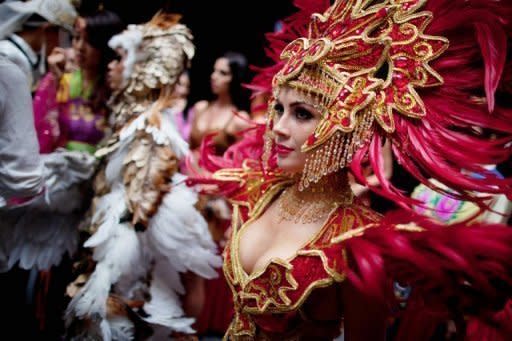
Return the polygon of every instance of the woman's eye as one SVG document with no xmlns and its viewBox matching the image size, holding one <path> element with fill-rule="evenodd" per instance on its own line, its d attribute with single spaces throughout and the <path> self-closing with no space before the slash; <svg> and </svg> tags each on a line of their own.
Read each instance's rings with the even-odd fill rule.
<svg viewBox="0 0 512 341">
<path fill-rule="evenodd" d="M 225 71 L 220 71 L 220 74 L 223 76 L 228 76 L 229 74 L 229 72 Z"/>
<path fill-rule="evenodd" d="M 295 111 L 295 115 L 297 119 L 302 120 L 308 120 L 312 118 L 313 118 L 313 114 L 309 111 L 307 109 L 301 108 L 297 108 Z"/>
</svg>

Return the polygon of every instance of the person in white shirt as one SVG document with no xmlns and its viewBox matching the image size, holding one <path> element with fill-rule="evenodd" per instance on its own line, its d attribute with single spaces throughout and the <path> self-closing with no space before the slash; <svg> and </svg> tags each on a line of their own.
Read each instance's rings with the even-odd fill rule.
<svg viewBox="0 0 512 341">
<path fill-rule="evenodd" d="M 76 10 L 69 0 L 31 0 L 26 2 L 20 1 L 10 1 L 0 4 L 0 54 L 5 56 L 20 67 L 26 75 L 31 89 L 35 88 L 40 77 L 46 73 L 46 52 L 65 42 L 66 32 L 72 32 L 73 24 L 77 16 Z"/>
<path fill-rule="evenodd" d="M 0 56 L 0 203 L 0 207 L 5 205 L 12 197 L 24 198 L 36 195 L 41 191 L 43 182 L 43 168 L 39 153 L 39 147 L 34 125 L 30 92 L 26 86 L 26 78 L 18 67 L 4 57 Z"/>
</svg>

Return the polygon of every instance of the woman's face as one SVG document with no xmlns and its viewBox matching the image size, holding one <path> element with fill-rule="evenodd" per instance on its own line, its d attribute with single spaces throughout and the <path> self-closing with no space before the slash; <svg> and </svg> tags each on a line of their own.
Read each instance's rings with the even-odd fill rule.
<svg viewBox="0 0 512 341">
<path fill-rule="evenodd" d="M 283 171 L 294 174 L 302 172 L 306 161 L 306 153 L 302 152 L 301 148 L 308 138 L 314 131 L 321 118 L 321 113 L 310 104 L 306 103 L 300 95 L 294 90 L 287 87 L 281 89 L 274 106 L 275 115 L 273 127 L 274 140 L 276 148 L 278 165 Z"/>
<path fill-rule="evenodd" d="M 125 68 L 124 64 L 126 59 L 126 55 L 127 55 L 125 50 L 121 48 L 117 48 L 116 51 L 119 58 L 111 61 L 108 66 L 107 82 L 111 90 L 118 90 L 122 88 L 124 81 L 124 68 Z"/>
<path fill-rule="evenodd" d="M 211 89 L 214 95 L 218 95 L 230 92 L 229 91 L 229 87 L 232 79 L 232 74 L 229 65 L 228 59 L 222 57 L 217 59 L 214 65 L 214 69 L 211 75 Z"/>
<path fill-rule="evenodd" d="M 86 19 L 79 17 L 75 22 L 75 33 L 73 39 L 73 47 L 76 52 L 76 59 L 78 64 L 82 69 L 89 70 L 98 70 L 100 64 L 101 56 L 101 51 L 97 49 L 90 44 L 88 40 L 86 29 Z"/>
<path fill-rule="evenodd" d="M 181 98 L 185 98 L 189 95 L 190 89 L 190 79 L 187 73 L 186 72 L 181 74 L 176 84 L 174 89 L 174 93 L 175 97 Z"/>
</svg>

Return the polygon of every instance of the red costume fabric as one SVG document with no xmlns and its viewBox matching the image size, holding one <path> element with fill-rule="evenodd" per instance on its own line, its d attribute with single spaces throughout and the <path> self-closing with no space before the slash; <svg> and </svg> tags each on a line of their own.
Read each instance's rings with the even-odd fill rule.
<svg viewBox="0 0 512 341">
<path fill-rule="evenodd" d="M 341 316 L 330 316 L 329 320 L 317 321 L 309 319 L 306 307 L 311 293 L 316 289 L 327 287 L 342 282 L 345 278 L 345 257 L 342 244 L 332 244 L 331 239 L 360 226 L 375 222 L 379 217 L 365 206 L 356 205 L 340 208 L 332 213 L 319 232 L 290 259 L 282 260 L 274 259 L 263 268 L 247 274 L 241 266 L 238 255 L 240 234 L 243 233 L 243 225 L 248 222 L 241 219 L 233 225 L 233 236 L 225 250 L 224 267 L 225 276 L 233 292 L 236 314 L 228 332 L 230 336 L 235 338 L 243 335 L 256 337 L 256 325 L 263 333 L 292 336 L 301 333 L 304 338 L 303 325 L 305 321 L 317 326 L 313 332 L 310 328 L 309 333 L 315 332 L 314 336 L 325 335 L 334 337 L 340 333 Z M 286 186 L 286 182 L 276 184 L 263 191 L 252 212 L 262 212 L 267 204 Z M 235 222 L 240 212 L 235 204 Z M 321 301 L 313 304 L 330 304 Z M 250 219 L 257 219 L 257 214 Z"/>
<path fill-rule="evenodd" d="M 275 63 L 261 71 L 250 86 L 254 91 L 272 96 L 272 105 L 281 87 L 290 87 L 321 113 L 321 119 L 301 149 L 307 156 L 299 187 L 306 191 L 310 185 L 331 174 L 351 171 L 359 182 L 366 184 L 362 166 L 368 162 L 381 183 L 371 189 L 407 208 L 419 203 L 406 197 L 383 176 L 382 146 L 385 138 L 391 142 L 393 154 L 404 168 L 425 185 L 450 196 L 486 206 L 479 193 L 502 193 L 512 196 L 512 179 L 498 177 L 485 169 L 484 165 L 500 163 L 511 156 L 512 108 L 499 98 L 510 91 L 503 84 L 512 71 L 506 63 L 512 23 L 512 3 L 505 1 L 465 0 L 338 0 L 334 2 L 297 0 L 298 13 L 284 20 L 284 30 L 269 35 L 268 55 Z M 471 340 L 499 338 L 511 339 L 510 300 L 512 296 L 512 230 L 505 226 L 480 224 L 443 226 L 406 210 L 381 217 L 357 204 L 340 205 L 317 234 L 290 259 L 273 258 L 266 267 L 247 275 L 240 265 L 239 239 L 245 225 L 259 217 L 271 201 L 296 180 L 277 167 L 271 131 L 275 116 L 271 107 L 266 127 L 257 127 L 247 133 L 243 141 L 229 148 L 223 158 L 212 155 L 208 141 L 203 144 L 201 166 L 213 173 L 212 177 L 191 179 L 188 184 L 206 184 L 209 191 L 225 194 L 234 206 L 233 235 L 225 254 L 224 273 L 233 292 L 236 315 L 226 335 L 227 339 L 331 339 L 339 334 L 343 315 L 346 323 L 352 311 L 341 309 L 323 319 L 310 320 L 307 312 L 314 304 L 327 308 L 337 304 L 321 294 L 326 290 L 337 292 L 341 284 L 348 284 L 377 305 L 386 304 L 401 319 L 397 339 L 428 340 L 435 326 L 450 319 L 467 322 L 457 331 Z M 397 282 L 413 289 L 404 308 L 400 310 L 392 289 Z M 491 141 L 473 133 L 474 127 L 496 131 L 498 138 Z M 427 182 L 430 176 L 449 188 L 451 192 Z M 471 172 L 481 175 L 478 179 L 470 177 Z"/>
</svg>

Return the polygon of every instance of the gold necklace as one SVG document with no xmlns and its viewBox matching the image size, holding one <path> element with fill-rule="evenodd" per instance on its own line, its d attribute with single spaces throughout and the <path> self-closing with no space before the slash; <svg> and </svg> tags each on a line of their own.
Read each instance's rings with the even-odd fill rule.
<svg viewBox="0 0 512 341">
<path fill-rule="evenodd" d="M 350 187 L 346 173 L 339 173 L 332 176 L 324 177 L 320 182 L 301 191 L 299 190 L 299 186 L 298 182 L 283 191 L 278 200 L 279 222 L 286 221 L 290 221 L 303 224 L 314 223 L 326 219 L 329 213 L 337 207 L 349 205 L 353 202 L 353 194 Z"/>
</svg>

